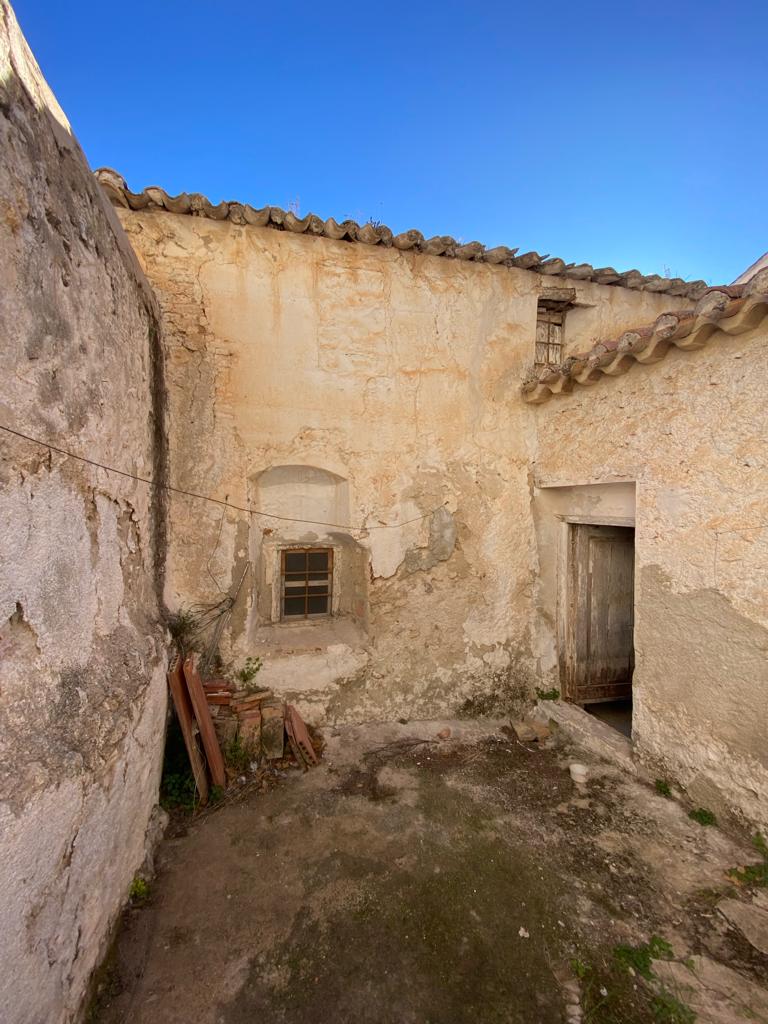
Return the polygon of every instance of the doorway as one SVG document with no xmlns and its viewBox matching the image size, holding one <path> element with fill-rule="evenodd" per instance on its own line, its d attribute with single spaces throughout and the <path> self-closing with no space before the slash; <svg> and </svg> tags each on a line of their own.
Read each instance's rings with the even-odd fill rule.
<svg viewBox="0 0 768 1024">
<path fill-rule="evenodd" d="M 563 690 L 568 700 L 581 705 L 619 731 L 631 736 L 632 679 L 634 668 L 634 528 L 626 526 L 570 523 L 568 529 L 567 571 L 565 602 L 565 646 Z"/>
</svg>

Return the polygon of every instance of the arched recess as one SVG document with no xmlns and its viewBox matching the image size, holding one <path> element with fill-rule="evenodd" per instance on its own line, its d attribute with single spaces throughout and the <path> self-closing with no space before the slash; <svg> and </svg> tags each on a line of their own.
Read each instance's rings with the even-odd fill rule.
<svg viewBox="0 0 768 1024">
<path fill-rule="evenodd" d="M 291 519 L 305 521 L 294 526 L 331 524 L 332 528 L 347 525 L 349 520 L 349 488 L 346 480 L 334 473 L 311 465 L 289 464 L 271 467 L 258 474 L 254 481 L 255 507 L 266 513 Z M 284 532 L 297 532 L 291 524 L 277 519 L 270 522 L 266 515 L 260 524 Z"/>
</svg>

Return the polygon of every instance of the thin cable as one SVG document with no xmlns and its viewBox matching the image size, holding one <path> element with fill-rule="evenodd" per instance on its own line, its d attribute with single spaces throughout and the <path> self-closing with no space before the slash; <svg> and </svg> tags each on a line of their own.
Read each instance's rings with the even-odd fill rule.
<svg viewBox="0 0 768 1024">
<path fill-rule="evenodd" d="M 92 466 L 159 489 L 212 503 L 251 515 L 257 515 L 280 521 L 321 526 L 353 532 L 365 532 L 378 529 L 396 529 L 428 518 L 445 506 L 447 501 L 428 512 L 400 523 L 390 524 L 377 524 L 369 526 L 354 526 L 288 517 L 265 512 L 246 506 L 240 506 L 228 501 L 183 489 L 167 484 L 158 484 L 152 479 L 139 476 L 73 453 L 1 424 L 0 429 L 9 434 L 38 445 L 49 450 Z"/>
</svg>

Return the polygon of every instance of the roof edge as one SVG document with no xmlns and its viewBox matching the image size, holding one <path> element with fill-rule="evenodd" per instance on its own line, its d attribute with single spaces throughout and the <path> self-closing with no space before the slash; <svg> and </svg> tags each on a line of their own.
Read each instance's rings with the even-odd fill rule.
<svg viewBox="0 0 768 1024">
<path fill-rule="evenodd" d="M 708 285 L 702 280 L 688 282 L 683 279 L 641 274 L 638 270 L 619 272 L 611 267 L 595 268 L 588 263 L 570 264 L 559 258 L 532 252 L 520 254 L 519 249 L 500 246 L 488 249 L 477 240 L 464 244 L 449 236 L 437 236 L 427 239 L 417 230 L 413 229 L 396 235 L 385 225 L 374 223 L 359 224 L 352 220 L 336 221 L 333 217 L 325 220 L 311 213 L 301 218 L 278 207 L 268 206 L 259 209 L 235 201 L 213 204 L 200 193 L 187 193 L 171 196 L 159 186 L 150 186 L 137 193 L 130 192 L 121 174 L 105 166 L 93 172 L 113 205 L 134 211 L 161 210 L 178 214 L 197 216 L 219 221 L 228 220 L 237 224 L 271 228 L 326 238 L 394 248 L 399 250 L 528 270 L 544 275 L 695 299 L 706 291 Z"/>
<path fill-rule="evenodd" d="M 745 284 L 717 287 L 706 290 L 692 309 L 673 311 L 661 315 L 651 324 L 623 332 L 618 339 L 600 342 L 587 352 L 568 357 L 560 366 L 546 368 L 536 376 L 525 381 L 521 389 L 523 398 L 530 404 L 540 404 L 555 396 L 572 393 L 575 387 L 589 386 L 611 377 L 626 374 L 636 363 L 649 364 L 661 361 L 673 347 L 689 352 L 705 347 L 713 335 L 720 331 L 730 335 L 737 335 L 756 328 L 768 317 L 768 268 L 759 272 Z"/>
</svg>

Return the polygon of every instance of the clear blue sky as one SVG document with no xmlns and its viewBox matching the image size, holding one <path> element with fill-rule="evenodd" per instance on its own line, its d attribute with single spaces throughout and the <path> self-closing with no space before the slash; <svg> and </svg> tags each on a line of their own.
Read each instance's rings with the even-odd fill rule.
<svg viewBox="0 0 768 1024">
<path fill-rule="evenodd" d="M 232 2 L 16 0 L 17 15 L 45 74 L 67 113 L 92 166 L 112 165 L 135 191 L 150 184 L 260 205 L 299 202 L 301 214 L 382 220 L 397 232 L 408 228 L 547 252 L 574 261 L 727 283 L 768 248 L 768 5 L 765 0 L 625 3 L 420 0 L 352 3 L 291 0 Z"/>
</svg>

